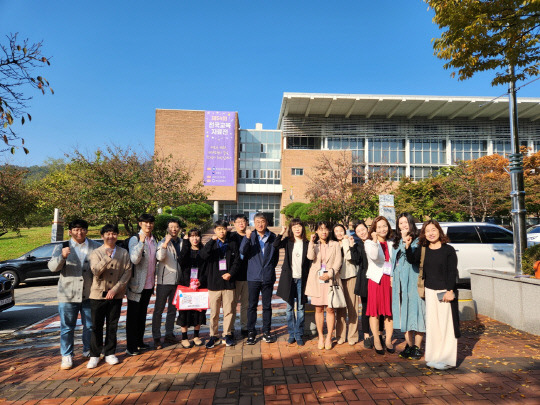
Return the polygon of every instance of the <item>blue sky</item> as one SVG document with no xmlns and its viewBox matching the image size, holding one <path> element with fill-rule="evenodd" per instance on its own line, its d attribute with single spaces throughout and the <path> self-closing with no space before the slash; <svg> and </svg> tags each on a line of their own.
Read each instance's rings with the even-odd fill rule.
<svg viewBox="0 0 540 405">
<path fill-rule="evenodd" d="M 33 118 L 32 122 L 14 128 L 25 139 L 30 155 L 0 156 L 0 160 L 27 166 L 41 163 L 48 158 L 59 158 L 76 148 L 88 152 L 112 143 L 153 151 L 155 108 L 239 111 L 241 128 L 252 128 L 260 121 L 266 129 L 276 128 L 283 92 L 349 93 L 370 94 L 497 96 L 505 92 L 505 87 L 490 87 L 491 74 L 483 74 L 462 83 L 453 78 L 433 54 L 431 39 L 440 34 L 432 21 L 432 13 L 421 0 L 335 1 L 158 1 L 17 1 L 0 0 L 0 34 L 18 32 L 21 38 L 44 42 L 44 54 L 51 57 L 51 66 L 39 72 L 50 81 L 56 95 L 43 96 L 36 92 L 29 111 Z M 519 91 L 519 97 L 539 97 L 540 80 Z"/>
</svg>

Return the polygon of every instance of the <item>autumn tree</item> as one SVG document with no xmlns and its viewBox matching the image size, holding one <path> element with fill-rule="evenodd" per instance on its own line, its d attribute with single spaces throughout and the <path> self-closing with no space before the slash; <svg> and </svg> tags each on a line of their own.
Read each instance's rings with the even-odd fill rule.
<svg viewBox="0 0 540 405">
<path fill-rule="evenodd" d="M 31 213 L 35 206 L 36 200 L 34 195 L 31 190 L 24 181 L 26 170 L 6 164 L 0 167 L 0 236 L 10 231 L 19 232 L 20 227 L 25 226 L 27 216 Z"/>
<path fill-rule="evenodd" d="M 322 215 L 325 219 L 346 224 L 352 219 L 372 217 L 378 214 L 378 195 L 387 191 L 391 186 L 388 173 L 382 171 L 368 174 L 364 170 L 364 168 L 353 163 L 350 153 L 344 151 L 334 159 L 324 153 L 319 162 L 307 176 L 309 180 L 306 195 L 313 204 L 313 214 Z"/>
<path fill-rule="evenodd" d="M 6 43 L 0 43 L 0 136 L 4 144 L 4 148 L 0 148 L 0 153 L 8 150 L 13 154 L 19 147 L 26 153 L 30 152 L 24 145 L 25 141 L 12 128 L 16 120 L 20 120 L 21 124 L 25 124 L 26 120 L 31 121 L 32 117 L 27 111 L 29 101 L 33 98 L 25 92 L 27 88 L 35 89 L 45 94 L 46 90 L 54 93 L 47 80 L 41 75 L 36 75 L 36 70 L 50 64 L 49 58 L 42 54 L 42 42 L 30 43 L 28 39 L 18 40 L 18 34 L 8 34 L 6 38 Z"/>
<path fill-rule="evenodd" d="M 433 44 L 436 57 L 449 61 L 443 66 L 447 69 L 454 69 L 453 76 L 457 73 L 458 80 L 465 80 L 472 77 L 475 73 L 490 70 L 496 70 L 495 77 L 492 81 L 492 85 L 496 85 L 524 80 L 538 75 L 540 71 L 540 1 L 534 0 L 424 0 L 436 12 L 433 20 L 442 31 L 440 38 L 434 39 Z M 508 67 L 514 67 L 514 72 L 509 71 Z"/>
<path fill-rule="evenodd" d="M 36 187 L 40 190 L 42 203 L 51 209 L 55 207 L 60 208 L 66 219 L 81 217 L 93 223 L 121 223 L 129 233 L 134 233 L 137 217 L 144 212 L 156 213 L 159 207 L 170 206 L 177 206 L 194 202 L 206 201 L 207 195 L 200 182 L 192 185 L 190 171 L 180 163 L 172 161 L 171 157 L 151 157 L 128 148 L 108 147 L 104 150 L 99 149 L 91 155 L 87 156 L 78 151 L 69 156 L 65 169 L 56 171 L 37 183 Z"/>
</svg>

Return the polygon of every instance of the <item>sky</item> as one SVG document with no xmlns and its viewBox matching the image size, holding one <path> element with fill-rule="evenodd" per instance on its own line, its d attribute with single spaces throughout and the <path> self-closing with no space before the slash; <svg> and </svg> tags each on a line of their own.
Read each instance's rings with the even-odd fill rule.
<svg viewBox="0 0 540 405">
<path fill-rule="evenodd" d="M 180 109 L 238 111 L 241 128 L 254 128 L 256 123 L 262 123 L 264 129 L 276 129 L 283 92 L 468 96 L 500 96 L 507 88 L 490 86 L 493 73 L 483 73 L 463 82 L 453 79 L 433 53 L 432 39 L 441 34 L 432 21 L 433 13 L 422 0 L 274 1 L 235 0 L 223 1 L 183 1 L 95 0 L 91 2 L 69 1 L 24 1 L 0 0 L 0 41 L 5 42 L 5 35 L 16 32 L 33 42 L 43 41 L 43 54 L 50 58 L 51 66 L 35 71 L 50 82 L 55 94 L 44 95 L 30 89 L 25 94 L 34 94 L 28 111 L 32 116 L 32 122 L 14 126 L 14 130 L 26 140 L 29 156 L 18 150 L 14 156 L 0 153 L 0 161 L 24 166 L 39 165 L 50 159 L 62 158 L 76 149 L 88 153 L 109 145 L 123 145 L 153 153 L 155 109 Z M 540 97 L 540 80 L 520 89 L 517 97 Z"/>
</svg>

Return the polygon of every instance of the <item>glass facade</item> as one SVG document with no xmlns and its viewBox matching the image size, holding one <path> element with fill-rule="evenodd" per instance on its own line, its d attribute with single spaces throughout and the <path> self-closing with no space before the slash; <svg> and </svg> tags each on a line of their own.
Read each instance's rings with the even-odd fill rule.
<svg viewBox="0 0 540 405">
<path fill-rule="evenodd" d="M 452 164 L 454 164 L 458 161 L 476 159 L 483 156 L 487 156 L 487 140 L 483 141 L 481 140 L 454 140 L 452 143 Z"/>
<path fill-rule="evenodd" d="M 228 220 L 232 220 L 233 217 L 238 214 L 243 214 L 250 219 L 250 225 L 253 226 L 253 217 L 257 212 L 261 212 L 265 213 L 269 221 L 269 226 L 280 226 L 280 214 L 281 194 L 242 193 L 238 193 L 238 203 L 226 203 L 220 204 L 220 208 L 219 217 Z"/>
<path fill-rule="evenodd" d="M 240 130 L 240 153 L 238 179 L 238 184 L 281 184 L 281 131 L 255 130 Z"/>
</svg>

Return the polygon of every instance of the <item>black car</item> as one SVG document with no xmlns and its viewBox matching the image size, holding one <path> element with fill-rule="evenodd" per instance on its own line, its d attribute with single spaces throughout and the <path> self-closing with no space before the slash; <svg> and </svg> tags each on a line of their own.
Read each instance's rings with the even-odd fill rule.
<svg viewBox="0 0 540 405">
<path fill-rule="evenodd" d="M 14 287 L 16 287 L 19 283 L 29 279 L 33 279 L 51 277 L 59 277 L 59 273 L 54 273 L 49 270 L 47 266 L 48 262 L 51 258 L 55 247 L 62 244 L 64 242 L 51 242 L 34 249 L 15 259 L 6 260 L 0 262 L 0 273 L 6 278 L 12 281 Z M 103 243 L 103 240 L 95 240 L 99 243 Z"/>
<path fill-rule="evenodd" d="M 14 294 L 14 287 L 12 281 L 0 275 L 0 312 L 1 312 L 14 306 L 15 305 Z"/>
</svg>

